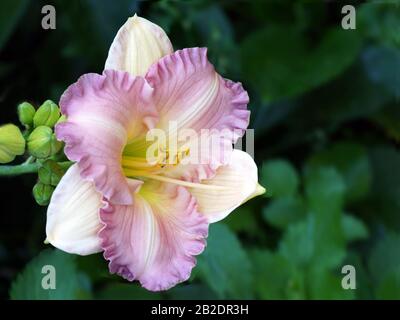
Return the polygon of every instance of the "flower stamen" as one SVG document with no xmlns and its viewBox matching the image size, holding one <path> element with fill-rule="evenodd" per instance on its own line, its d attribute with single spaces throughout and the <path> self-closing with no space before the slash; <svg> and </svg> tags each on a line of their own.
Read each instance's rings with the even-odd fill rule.
<svg viewBox="0 0 400 320">
<path fill-rule="evenodd" d="M 145 171 L 138 171 L 126 168 L 123 168 L 124 172 L 127 176 L 132 177 L 141 177 L 156 180 L 158 181 L 171 183 L 183 186 L 190 188 L 194 188 L 212 190 L 225 190 L 228 188 L 227 187 L 215 185 L 212 185 L 197 183 L 190 182 L 172 178 L 160 175 L 152 174 Z"/>
</svg>

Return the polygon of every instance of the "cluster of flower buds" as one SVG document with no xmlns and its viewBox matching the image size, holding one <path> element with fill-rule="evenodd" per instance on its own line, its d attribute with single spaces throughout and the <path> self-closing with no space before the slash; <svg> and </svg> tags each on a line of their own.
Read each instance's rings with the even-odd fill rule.
<svg viewBox="0 0 400 320">
<path fill-rule="evenodd" d="M 36 110 L 34 106 L 28 102 L 24 102 L 18 105 L 17 111 L 19 120 L 25 128 L 22 132 L 15 124 L 7 124 L 0 127 L 0 164 L 12 162 L 16 156 L 25 154 L 28 158 L 27 163 L 32 163 L 36 162 L 36 168 L 38 168 L 38 181 L 33 189 L 33 194 L 36 201 L 39 205 L 47 205 L 56 186 L 66 171 L 58 162 L 63 158 L 62 147 L 62 142 L 58 141 L 54 133 L 55 124 L 65 121 L 65 116 L 61 115 L 60 110 L 57 104 L 50 100 L 47 100 Z"/>
<path fill-rule="evenodd" d="M 55 188 L 61 179 L 65 172 L 64 168 L 53 160 L 47 160 L 42 163 L 38 171 L 38 181 L 35 185 L 33 189 L 33 195 L 36 201 L 39 205 L 46 206 L 50 201 L 53 192 Z"/>
<path fill-rule="evenodd" d="M 32 105 L 26 102 L 23 103 L 18 106 L 18 114 L 20 121 L 26 128 L 28 134 L 27 139 L 27 145 L 29 153 L 34 157 L 40 159 L 45 159 L 54 155 L 61 149 L 62 143 L 56 139 L 53 130 L 54 126 L 59 122 L 64 121 L 64 117 L 61 116 L 59 108 L 55 103 L 50 100 L 46 100 L 36 111 Z"/>
</svg>

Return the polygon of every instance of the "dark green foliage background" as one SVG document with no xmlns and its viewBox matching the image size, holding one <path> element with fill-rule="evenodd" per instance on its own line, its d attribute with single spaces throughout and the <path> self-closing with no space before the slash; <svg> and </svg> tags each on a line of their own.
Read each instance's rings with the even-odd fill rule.
<svg viewBox="0 0 400 320">
<path fill-rule="evenodd" d="M 287 0 L 221 1 L 108 1 L 104 0 L 54 1 L 2 0 L 0 6 L 0 123 L 17 122 L 16 105 L 25 99 L 37 105 L 49 98 L 57 101 L 65 88 L 86 72 L 102 72 L 108 48 L 119 27 L 134 12 L 164 27 L 176 49 L 194 46 L 208 46 L 210 59 L 223 76 L 242 83 L 250 93 L 251 127 L 255 129 L 255 154 L 261 182 L 268 190 L 267 194 L 249 202 L 235 211 L 224 221 L 211 226 L 207 249 L 200 257 L 189 281 L 163 293 L 151 293 L 108 273 L 107 266 L 100 254 L 86 257 L 68 255 L 44 245 L 45 209 L 37 206 L 31 196 L 31 189 L 37 177 L 1 178 L 0 251 L 0 294 L 1 298 L 30 299 L 203 299 L 226 298 L 289 299 L 400 299 L 400 1 L 359 2 L 350 1 L 291 1 Z M 41 266 L 51 264 L 57 267 L 57 290 L 51 293 L 40 290 Z M 341 7 L 351 2 L 357 7 L 357 30 L 341 29 Z M 57 8 L 57 30 L 41 29 L 41 6 L 51 3 Z M 342 267 L 347 264 L 356 266 L 357 290 L 342 290 Z"/>
</svg>

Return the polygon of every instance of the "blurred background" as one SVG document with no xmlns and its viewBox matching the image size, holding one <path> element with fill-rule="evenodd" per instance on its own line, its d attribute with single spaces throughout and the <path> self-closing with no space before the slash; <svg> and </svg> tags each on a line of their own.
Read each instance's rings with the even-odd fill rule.
<svg viewBox="0 0 400 320">
<path fill-rule="evenodd" d="M 207 249 L 199 258 L 190 280 L 166 292 L 151 293 L 116 276 L 111 276 L 101 254 L 83 257 L 64 254 L 44 244 L 46 208 L 36 204 L 32 196 L 32 188 L 38 177 L 34 174 L 11 178 L 0 178 L 1 193 L 0 236 L 0 297 L 19 299 L 214 299 L 234 298 L 254 299 L 400 299 L 400 1 L 293 1 L 289 0 L 217 1 L 142 1 L 124 0 L 118 1 L 92 0 L 55 1 L 1 0 L 0 8 L 0 123 L 17 122 L 16 106 L 25 99 L 37 106 L 47 99 L 58 101 L 63 91 L 81 75 L 88 72 L 102 73 L 108 49 L 119 27 L 135 12 L 163 27 L 176 49 L 197 46 L 209 47 L 209 58 L 223 76 L 242 83 L 250 94 L 251 128 L 255 128 L 255 156 L 261 182 L 269 192 L 234 211 L 226 220 L 211 226 Z M 43 264 L 54 264 L 57 270 L 57 290 L 35 290 L 42 278 L 40 271 Z M 356 9 L 356 30 L 342 30 L 342 6 L 352 3 Z M 41 9 L 46 3 L 56 7 L 56 30 L 43 30 Z M 342 267 L 350 264 L 356 269 L 356 290 L 342 289 Z"/>
</svg>

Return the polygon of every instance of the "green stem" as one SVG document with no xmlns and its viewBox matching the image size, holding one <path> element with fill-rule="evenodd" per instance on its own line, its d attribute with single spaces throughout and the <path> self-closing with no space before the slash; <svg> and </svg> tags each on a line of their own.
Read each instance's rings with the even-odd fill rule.
<svg viewBox="0 0 400 320">
<path fill-rule="evenodd" d="M 19 165 L 4 165 L 0 166 L 0 177 L 3 176 L 13 176 L 30 173 L 37 173 L 42 164 L 38 162 L 30 163 L 26 162 Z M 63 169 L 67 169 L 74 163 L 70 161 L 64 161 L 66 162 L 62 162 L 58 163 Z"/>
<path fill-rule="evenodd" d="M 0 176 L 13 176 L 30 173 L 35 173 L 39 170 L 40 164 L 36 162 L 36 163 L 23 164 L 12 166 L 13 165 L 0 166 Z"/>
</svg>

